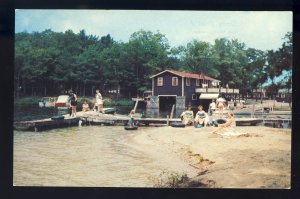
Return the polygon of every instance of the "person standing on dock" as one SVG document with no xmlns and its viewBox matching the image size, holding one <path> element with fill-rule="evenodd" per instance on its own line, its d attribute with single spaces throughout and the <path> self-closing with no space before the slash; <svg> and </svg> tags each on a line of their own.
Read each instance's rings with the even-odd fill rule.
<svg viewBox="0 0 300 199">
<path fill-rule="evenodd" d="M 104 113 L 103 112 L 103 101 L 102 96 L 99 90 L 97 88 L 96 93 L 96 97 L 95 95 L 96 101 L 96 103 L 98 107 L 98 112 Z"/>
<path fill-rule="evenodd" d="M 71 89 L 69 92 L 69 97 L 68 101 L 70 101 L 71 107 L 71 111 L 72 109 L 71 113 L 71 117 L 75 117 L 76 115 L 77 98 L 77 97 L 76 95 Z"/>
</svg>

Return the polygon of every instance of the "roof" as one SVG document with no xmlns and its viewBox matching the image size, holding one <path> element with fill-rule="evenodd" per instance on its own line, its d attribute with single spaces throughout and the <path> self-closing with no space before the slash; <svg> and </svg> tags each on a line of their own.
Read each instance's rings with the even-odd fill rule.
<svg viewBox="0 0 300 199">
<path fill-rule="evenodd" d="M 203 74 L 196 74 L 179 71 L 171 70 L 166 70 L 164 71 L 163 71 L 155 75 L 151 76 L 151 78 L 155 77 L 166 72 L 169 72 L 176 75 L 183 77 L 191 78 L 196 79 L 198 79 L 213 80 L 220 81 L 213 78 Z"/>
</svg>

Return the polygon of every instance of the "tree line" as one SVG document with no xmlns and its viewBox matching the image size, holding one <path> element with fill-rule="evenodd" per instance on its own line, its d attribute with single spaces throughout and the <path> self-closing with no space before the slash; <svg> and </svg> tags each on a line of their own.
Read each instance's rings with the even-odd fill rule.
<svg viewBox="0 0 300 199">
<path fill-rule="evenodd" d="M 131 35 L 128 42 L 115 41 L 109 34 L 101 37 L 86 34 L 85 30 L 81 30 L 77 35 L 71 29 L 64 32 L 55 32 L 48 29 L 44 31 L 29 33 L 25 32 L 15 33 L 15 69 L 14 78 L 16 95 L 57 95 L 63 93 L 71 88 L 80 96 L 94 95 L 95 90 L 99 89 L 104 92 L 111 89 L 115 90 L 120 89 L 120 94 L 126 97 L 132 97 L 152 88 L 150 76 L 167 69 L 171 69 L 195 73 L 203 73 L 221 81 L 221 86 L 229 85 L 230 87 L 239 88 L 242 93 L 250 92 L 252 88 L 260 88 L 264 83 L 269 82 L 267 89 L 272 92 L 277 92 L 281 88 L 291 88 L 292 48 L 293 48 L 292 33 L 287 33 L 283 39 L 281 49 L 264 51 L 248 47 L 243 43 L 235 39 L 220 38 L 215 40 L 213 44 L 197 40 L 193 40 L 185 45 L 171 47 L 166 36 L 158 31 L 154 33 L 150 31 L 140 30 Z M 281 81 L 275 81 L 276 77 L 286 75 Z"/>
</svg>

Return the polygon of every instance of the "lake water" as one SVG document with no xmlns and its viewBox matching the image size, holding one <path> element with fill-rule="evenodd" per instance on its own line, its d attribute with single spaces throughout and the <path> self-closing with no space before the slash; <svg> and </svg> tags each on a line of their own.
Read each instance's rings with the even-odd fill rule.
<svg viewBox="0 0 300 199">
<path fill-rule="evenodd" d="M 153 187 L 153 177 L 158 176 L 161 171 L 161 167 L 152 159 L 145 154 L 129 146 L 128 141 L 135 131 L 131 132 L 123 130 L 123 127 L 113 126 L 89 126 L 85 127 L 76 127 L 66 128 L 44 131 L 40 133 L 34 132 L 24 132 L 14 131 L 13 178 L 14 186 L 81 186 L 104 187 Z"/>
</svg>

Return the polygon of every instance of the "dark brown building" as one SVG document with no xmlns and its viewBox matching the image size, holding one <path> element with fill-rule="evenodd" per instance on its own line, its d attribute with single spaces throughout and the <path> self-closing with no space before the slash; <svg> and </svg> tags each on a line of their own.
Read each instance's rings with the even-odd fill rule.
<svg viewBox="0 0 300 199">
<path fill-rule="evenodd" d="M 220 81 L 203 74 L 195 74 L 184 72 L 177 71 L 173 70 L 166 70 L 152 76 L 152 92 L 153 96 L 148 105 L 148 109 L 149 108 L 170 109 L 175 103 L 176 109 L 185 109 L 186 106 L 190 105 L 195 107 L 199 105 L 200 101 L 200 94 L 196 89 L 203 88 L 215 88 L 218 90 L 219 83 Z M 217 98 L 218 93 L 214 93 L 210 99 Z"/>
</svg>

